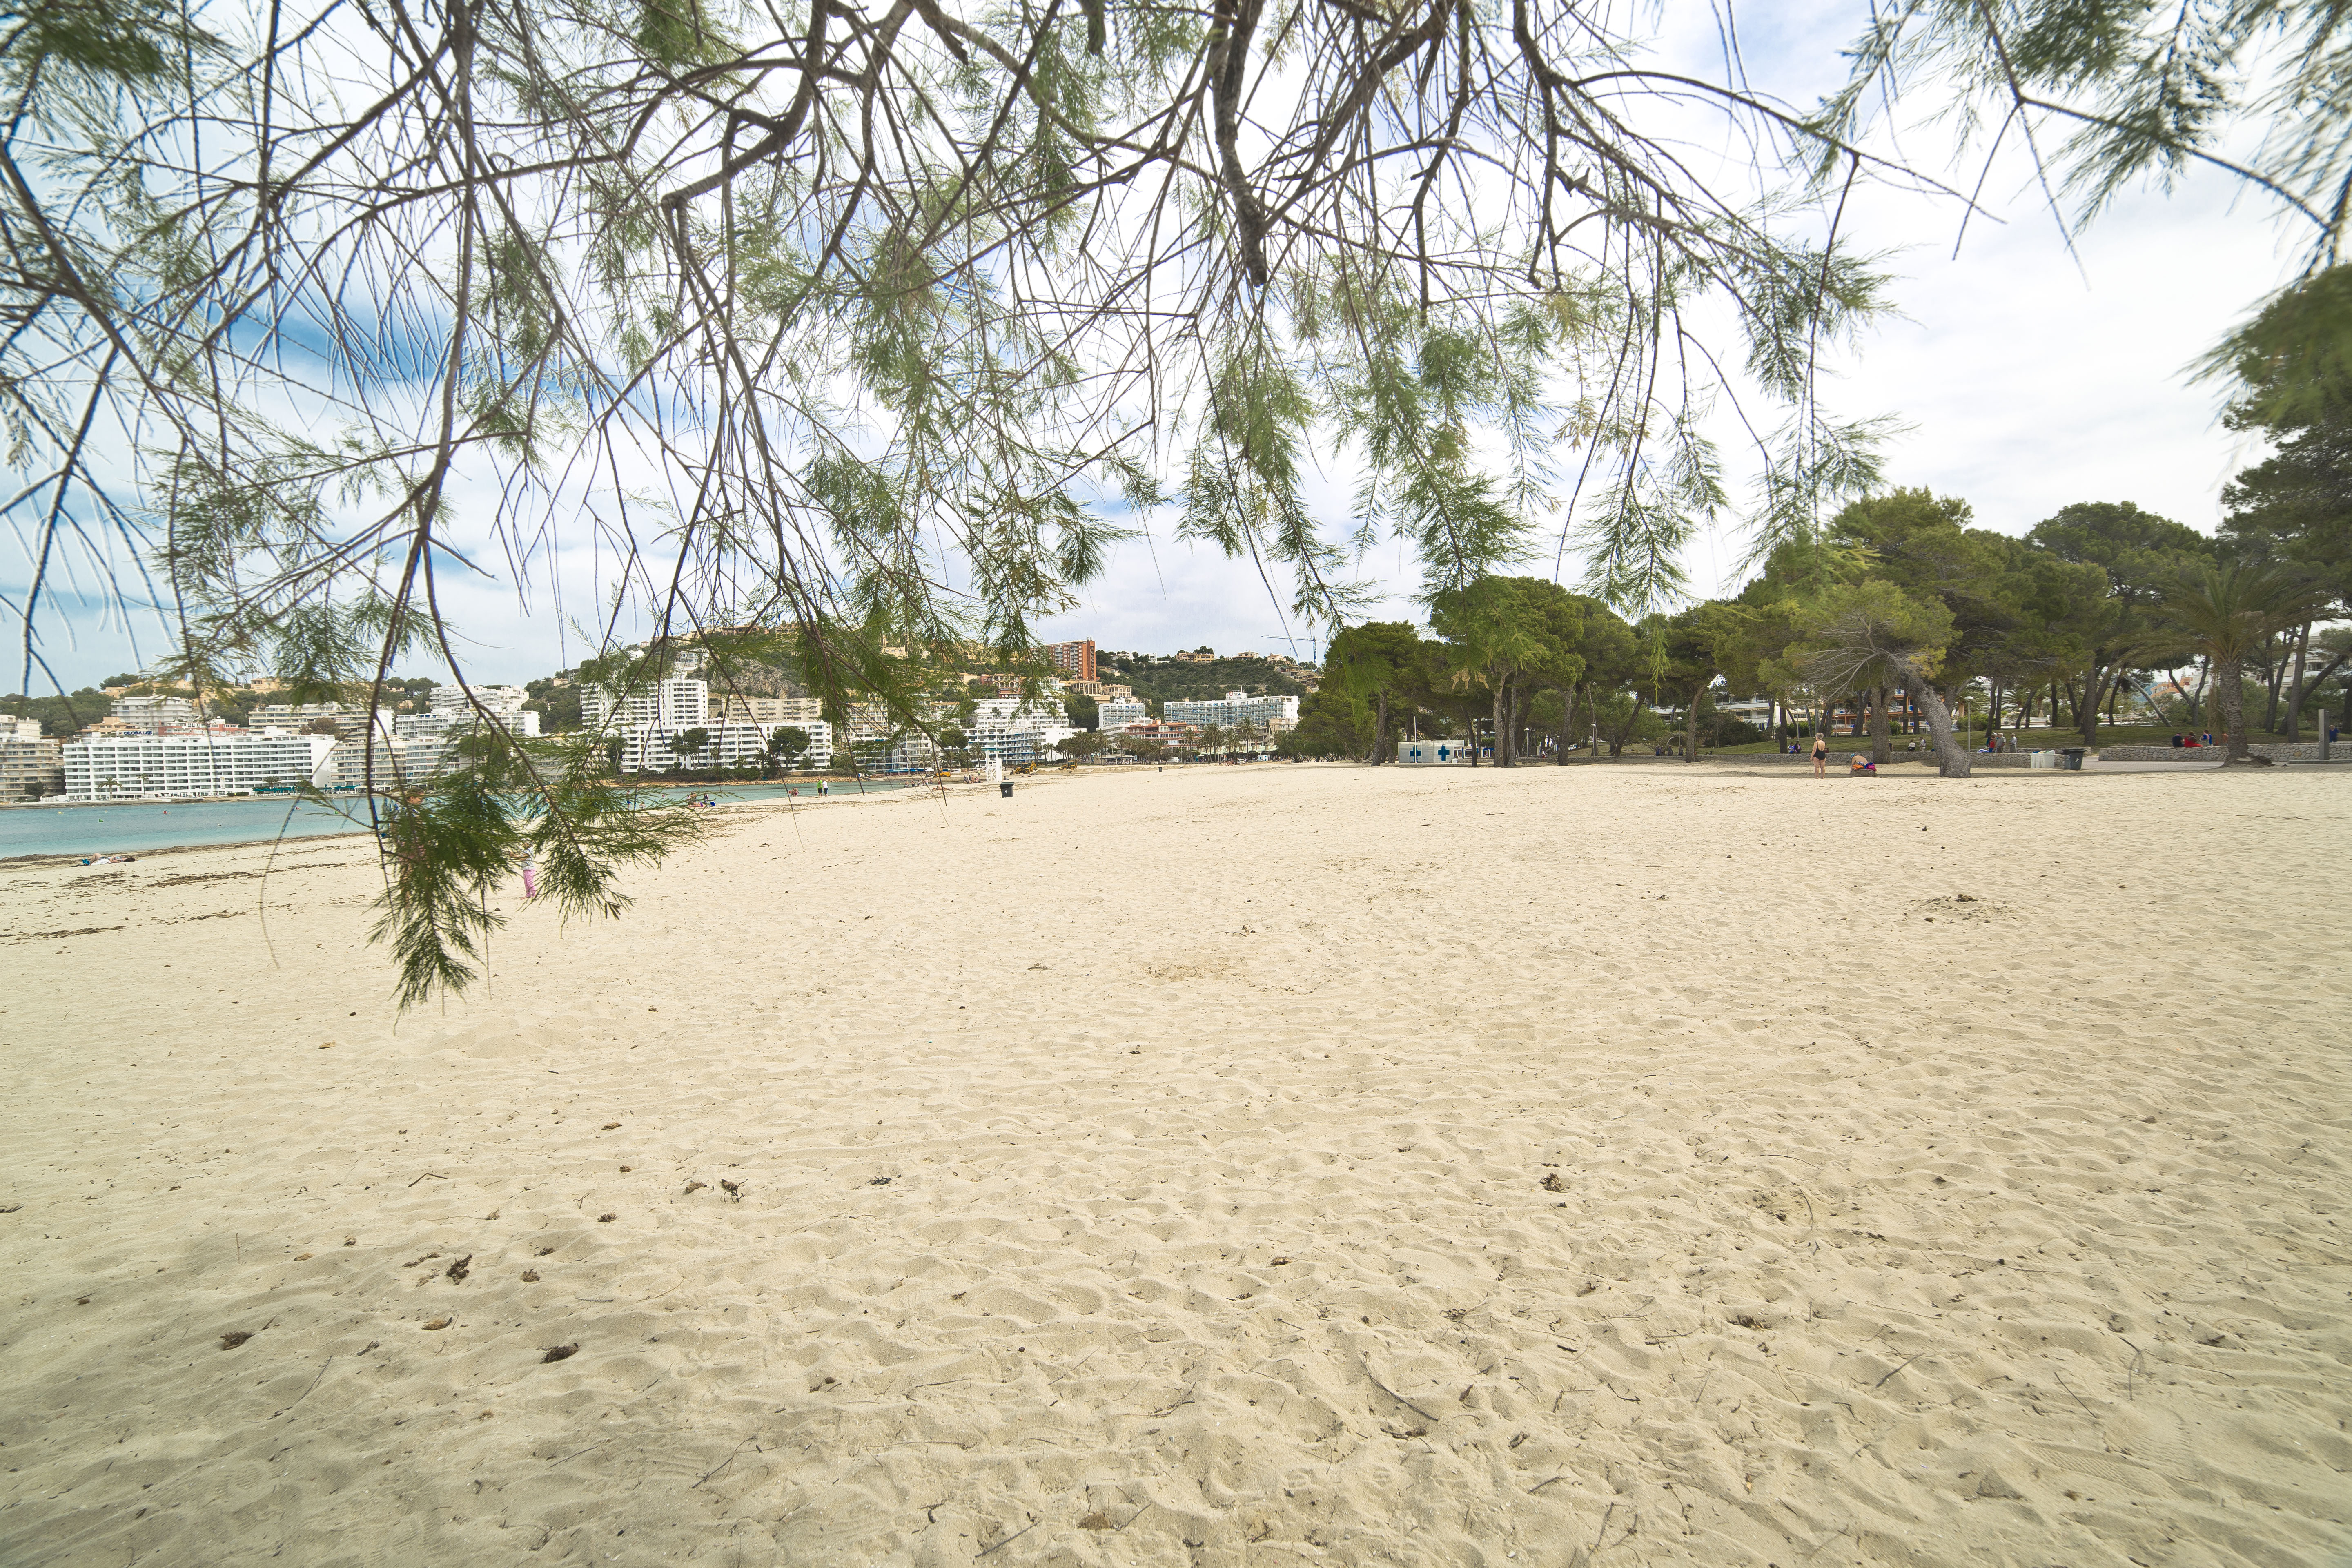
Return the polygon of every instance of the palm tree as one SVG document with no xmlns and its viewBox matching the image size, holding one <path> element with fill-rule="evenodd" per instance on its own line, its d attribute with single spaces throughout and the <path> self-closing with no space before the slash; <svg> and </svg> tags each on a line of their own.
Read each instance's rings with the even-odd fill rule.
<svg viewBox="0 0 2352 1568">
<path fill-rule="evenodd" d="M 2243 663 L 2271 635 L 2324 615 L 2331 597 L 2306 573 L 2286 565 L 2228 562 L 2205 565 L 2173 583 L 2159 611 L 2161 622 L 2173 632 L 2173 647 L 2210 660 L 2216 703 L 2221 711 L 2228 762 L 2250 757 L 2243 716 L 2241 675 Z"/>
</svg>

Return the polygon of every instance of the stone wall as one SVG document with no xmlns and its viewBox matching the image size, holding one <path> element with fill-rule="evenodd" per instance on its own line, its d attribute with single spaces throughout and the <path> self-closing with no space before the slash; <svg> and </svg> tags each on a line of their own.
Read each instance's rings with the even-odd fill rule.
<svg viewBox="0 0 2352 1568">
<path fill-rule="evenodd" d="M 2181 762 L 2210 759 L 2223 750 L 2220 747 L 2179 748 L 2145 745 L 2105 747 L 2097 754 L 2105 761 L 2156 762 Z M 2276 763 L 2320 760 L 2320 744 L 2315 740 L 2298 743 L 2252 743 L 2248 750 Z M 2352 742 L 2338 740 L 2328 747 L 2329 759 L 2352 761 Z"/>
</svg>

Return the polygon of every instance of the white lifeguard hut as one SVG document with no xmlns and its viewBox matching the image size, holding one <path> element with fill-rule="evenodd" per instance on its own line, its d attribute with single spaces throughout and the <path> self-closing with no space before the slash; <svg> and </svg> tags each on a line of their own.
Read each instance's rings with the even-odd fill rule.
<svg viewBox="0 0 2352 1568">
<path fill-rule="evenodd" d="M 1466 743 L 1454 740 L 1434 740 L 1431 741 L 1407 741 L 1399 743 L 1395 759 L 1398 763 L 1410 765 L 1444 765 L 1460 763 L 1465 756 Z"/>
</svg>

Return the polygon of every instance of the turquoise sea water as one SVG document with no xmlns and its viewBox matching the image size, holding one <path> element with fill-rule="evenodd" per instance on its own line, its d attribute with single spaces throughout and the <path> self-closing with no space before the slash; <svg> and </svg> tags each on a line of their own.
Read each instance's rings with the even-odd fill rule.
<svg viewBox="0 0 2352 1568">
<path fill-rule="evenodd" d="M 370 831 L 362 802 L 352 802 L 354 817 L 311 804 L 267 799 L 60 805 L 0 808 L 0 858 L 26 856 L 91 856 L 131 853 L 164 848 L 256 842 L 281 837 L 291 839 Z M 783 799 L 796 789 L 798 801 L 811 805 L 857 796 L 858 783 L 835 780 L 828 797 L 818 797 L 814 782 L 711 786 L 693 793 L 707 793 L 724 802 Z M 898 782 L 866 781 L 865 794 L 886 794 L 914 786 Z"/>
</svg>

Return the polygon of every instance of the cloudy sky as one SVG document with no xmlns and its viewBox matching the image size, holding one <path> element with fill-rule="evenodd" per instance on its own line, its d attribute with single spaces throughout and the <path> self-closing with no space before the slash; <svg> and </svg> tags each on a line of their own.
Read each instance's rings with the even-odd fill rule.
<svg viewBox="0 0 2352 1568">
<path fill-rule="evenodd" d="M 1960 208 L 1885 190 L 1859 194 L 1845 226 L 1866 250 L 1889 252 L 1899 313 L 1838 362 L 1823 400 L 1850 414 L 1892 414 L 1906 428 L 1886 447 L 1891 482 L 1966 498 L 1979 525 L 2019 534 L 2073 500 L 2127 500 L 2208 532 L 2218 523 L 2221 486 L 2262 452 L 2218 425 L 2215 388 L 2190 383 L 2185 368 L 2294 270 L 2285 242 L 2300 239 L 2222 174 L 2200 174 L 2168 194 L 2136 191 L 2079 235 L 2052 215 L 2029 158 L 2011 149 L 1984 184 L 1983 207 L 1960 243 Z M 1272 595 L 1253 568 L 1174 540 L 1164 519 L 1152 538 L 1124 545 L 1082 610 L 1046 624 L 1054 637 L 1092 637 L 1101 647 L 1160 652 L 1200 645 L 1274 652 L 1279 633 L 1304 634 L 1281 616 L 1282 581 Z M 1844 7 L 1817 6 L 1801 24 L 1771 28 L 1758 9 L 1741 13 L 1742 47 L 1753 82 L 1781 100 L 1808 107 L 1838 82 L 1855 17 Z M 1901 121 L 1878 126 L 1872 145 L 1960 187 L 1974 184 L 1980 163 L 1951 163 L 1948 132 Z M 1745 540 L 1738 519 L 1728 519 L 1687 560 L 1694 592 L 1737 591 Z M 1416 620 L 1412 564 L 1393 548 L 1365 562 L 1392 590 L 1384 616 Z M 1662 45 L 1664 58 L 1720 78 L 1713 22 Z M 1325 489 L 1334 519 L 1345 517 L 1351 481 L 1340 473 Z M 1717 435 L 1738 475 L 1739 432 L 1726 414 Z M 1549 555 L 1529 569 L 1550 575 Z"/>
<path fill-rule="evenodd" d="M 1887 191 L 1863 191 L 1849 210 L 1845 231 L 1865 248 L 1889 253 L 1900 315 L 1836 362 L 1825 399 L 1847 414 L 1892 414 L 1906 427 L 1889 444 L 1889 478 L 1969 500 L 1980 524 L 2015 534 L 2072 500 L 2127 500 L 2203 530 L 2214 527 L 2222 482 L 2259 454 L 2218 426 L 2215 390 L 2189 383 L 2184 368 L 2291 271 L 2293 235 L 2221 174 L 2197 175 L 2173 193 L 2135 192 L 2073 241 L 2043 200 L 2021 149 L 2011 149 L 1985 184 L 1985 205 L 1956 256 L 1959 207 Z M 1171 515 L 1141 519 L 1144 535 L 1120 546 L 1079 609 L 1043 624 L 1049 638 L 1091 637 L 1105 647 L 1163 652 L 1197 646 L 1312 655 L 1316 647 L 1285 614 L 1286 583 L 1173 538 Z M 474 679 L 522 680 L 573 663 L 585 649 L 576 628 L 610 588 L 595 552 L 579 548 L 557 560 L 568 602 L 558 612 L 541 582 L 526 596 L 506 584 L 451 583 L 446 605 L 469 636 Z M 1834 5 L 1743 13 L 1741 42 L 1755 87 L 1792 105 L 1808 106 L 1836 82 L 1861 6 Z M 164 649 L 152 618 L 136 631 L 89 608 L 46 629 L 45 652 L 69 687 L 152 660 Z M 1977 164 L 1951 165 L 1947 133 L 1897 118 L 1875 131 L 1875 146 L 1963 185 L 1975 183 Z M 1734 590 L 1745 539 L 1738 518 L 1696 543 L 1687 563 L 1696 592 Z M 1660 62 L 1720 77 L 1713 20 L 1704 16 L 1661 40 Z M 1413 619 L 1412 563 L 1393 545 L 1373 552 L 1360 569 L 1391 592 L 1382 616 Z M 1335 536 L 1345 532 L 1353 476 L 1338 468 L 1322 476 L 1317 498 Z M 1718 420 L 1738 498 L 1747 496 L 1737 427 L 1727 410 Z M 0 587 L 20 594 L 27 566 L 0 540 Z M 1721 135 L 1693 121 L 1693 157 L 1731 150 Z M 17 685 L 17 659 L 9 655 L 0 689 Z M 1573 583 L 1580 566 L 1571 553 L 1561 577 Z M 1550 552 L 1529 569 L 1549 574 Z"/>
</svg>

